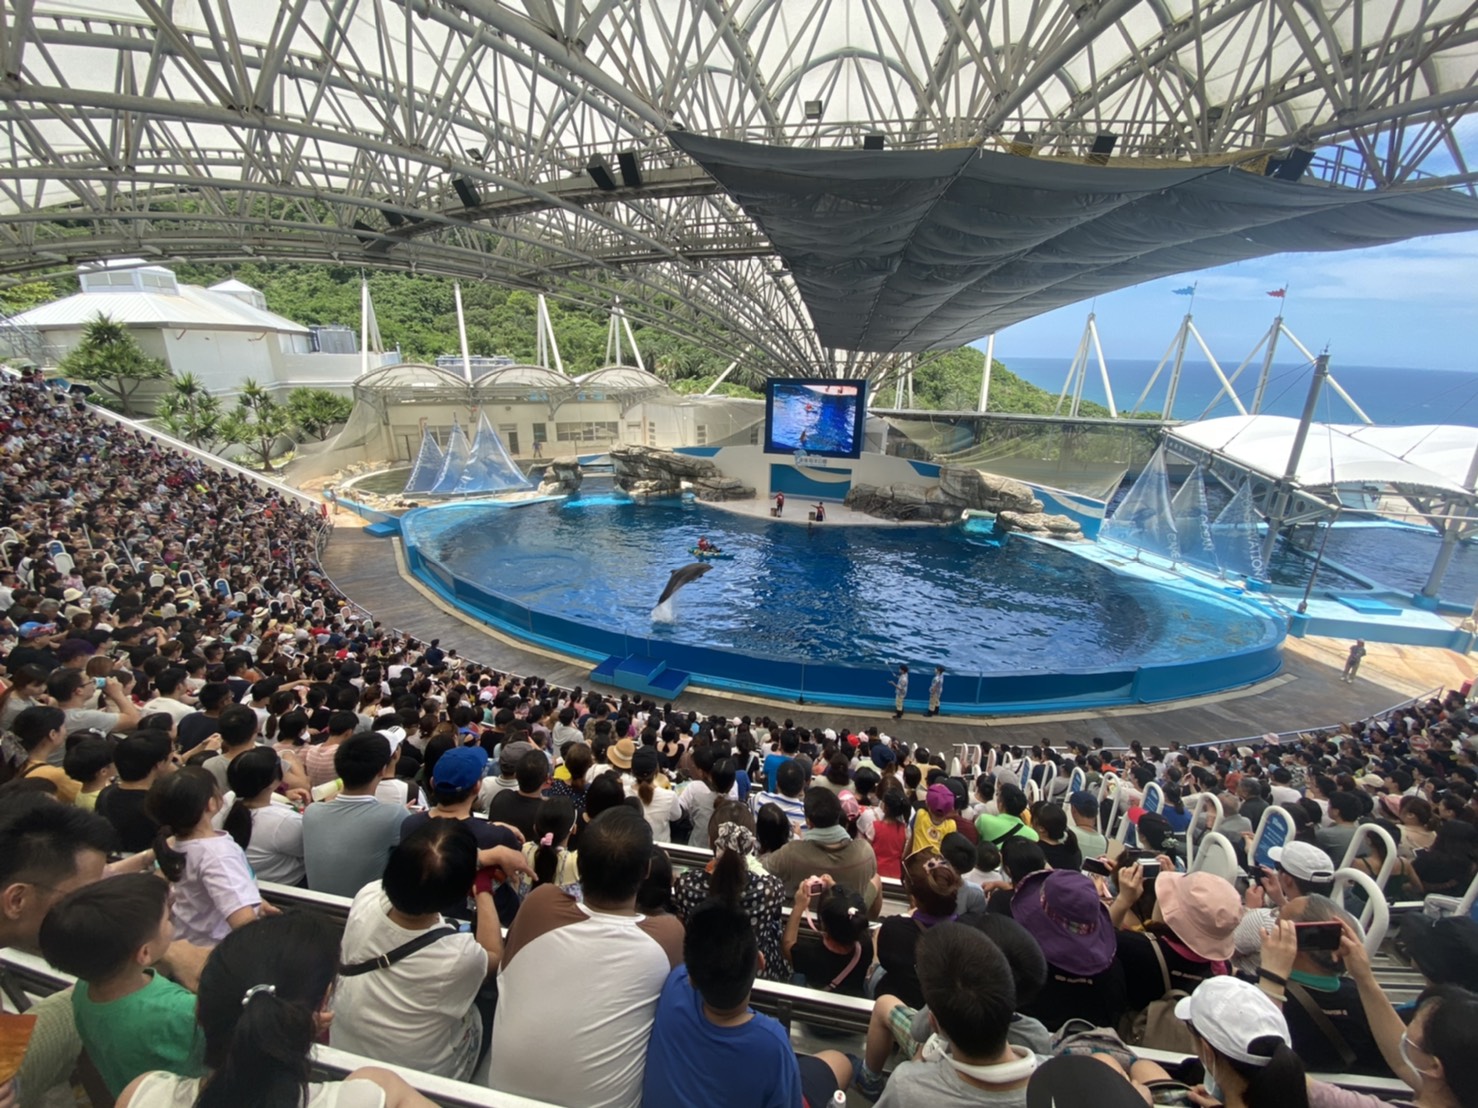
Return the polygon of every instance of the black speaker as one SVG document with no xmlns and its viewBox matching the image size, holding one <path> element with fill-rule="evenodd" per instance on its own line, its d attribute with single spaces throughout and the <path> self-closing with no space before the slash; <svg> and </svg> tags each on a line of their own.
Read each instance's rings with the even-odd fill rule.
<svg viewBox="0 0 1478 1108">
<path fill-rule="evenodd" d="M 1311 150 L 1293 148 L 1284 158 L 1280 159 L 1277 167 L 1272 174 L 1275 178 L 1290 181 L 1296 181 L 1300 179 L 1310 164 L 1315 153 Z"/>
<path fill-rule="evenodd" d="M 863 148 L 870 151 L 881 150 L 885 149 L 886 137 L 883 133 L 871 133 L 864 136 L 863 143 Z"/>
<path fill-rule="evenodd" d="M 625 150 L 619 152 L 617 156 L 623 184 L 628 188 L 640 188 L 643 182 L 639 160 L 634 151 Z"/>
<path fill-rule="evenodd" d="M 598 188 L 604 191 L 614 191 L 618 186 L 603 155 L 593 155 L 587 165 L 587 172 Z"/>
<path fill-rule="evenodd" d="M 481 200 L 479 192 L 473 184 L 462 177 L 452 178 L 452 185 L 465 208 L 475 208 L 480 206 Z"/>
<path fill-rule="evenodd" d="M 1096 136 L 1091 147 L 1087 160 L 1096 164 L 1103 165 L 1107 163 L 1116 143 L 1117 136 L 1111 133 L 1103 132 Z"/>
<path fill-rule="evenodd" d="M 392 209 L 386 209 L 384 213 L 387 221 L 392 228 L 397 228 L 405 224 L 405 218 L 399 211 Z"/>
</svg>

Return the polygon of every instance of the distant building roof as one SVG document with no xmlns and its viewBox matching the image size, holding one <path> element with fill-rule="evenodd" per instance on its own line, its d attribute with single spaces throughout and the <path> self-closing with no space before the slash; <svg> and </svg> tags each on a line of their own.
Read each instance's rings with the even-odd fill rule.
<svg viewBox="0 0 1478 1108">
<path fill-rule="evenodd" d="M 390 391 L 406 389 L 412 390 L 450 387 L 464 389 L 470 388 L 462 377 L 436 366 L 418 363 L 406 363 L 371 370 L 354 381 L 354 388 L 386 390 Z"/>
<path fill-rule="evenodd" d="M 477 388 L 573 388 L 576 383 L 573 379 L 550 368 L 536 365 L 506 365 L 491 370 L 477 377 L 475 383 Z"/>
<path fill-rule="evenodd" d="M 660 378 L 646 371 L 631 366 L 613 365 L 590 372 L 575 379 L 582 388 L 600 388 L 609 392 L 634 392 L 655 389 L 665 390 L 669 388 L 668 384 Z"/>
<path fill-rule="evenodd" d="M 283 332 L 308 334 L 308 328 L 270 311 L 246 302 L 231 291 L 210 290 L 194 285 L 180 284 L 176 295 L 153 289 L 116 289 L 88 291 L 45 304 L 13 317 L 13 322 L 43 331 L 81 327 L 101 314 L 128 326 Z"/>
</svg>

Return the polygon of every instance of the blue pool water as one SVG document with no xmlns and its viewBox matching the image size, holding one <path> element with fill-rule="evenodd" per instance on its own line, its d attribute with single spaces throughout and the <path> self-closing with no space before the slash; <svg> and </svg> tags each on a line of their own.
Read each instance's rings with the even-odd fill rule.
<svg viewBox="0 0 1478 1108">
<path fill-rule="evenodd" d="M 886 669 L 902 659 L 919 666 L 943 664 L 956 674 L 1044 673 L 1205 660 L 1267 643 L 1269 624 L 1240 604 L 1203 590 L 1172 588 L 1130 578 L 1066 552 L 1027 539 L 1001 543 L 958 527 L 815 527 L 751 519 L 699 504 L 670 502 L 641 507 L 610 496 L 509 508 L 460 504 L 416 513 L 404 519 L 407 542 L 450 573 L 538 612 L 647 639 L 732 650 L 754 657 L 879 668 L 877 689 L 858 689 L 859 695 L 886 697 Z M 702 533 L 734 556 L 677 594 L 675 624 L 653 624 L 649 615 L 672 570 L 693 561 L 687 551 Z"/>
</svg>

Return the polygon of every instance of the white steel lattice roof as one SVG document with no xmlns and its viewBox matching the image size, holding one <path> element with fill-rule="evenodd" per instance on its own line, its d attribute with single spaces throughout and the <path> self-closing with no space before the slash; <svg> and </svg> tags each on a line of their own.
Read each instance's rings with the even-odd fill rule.
<svg viewBox="0 0 1478 1108">
<path fill-rule="evenodd" d="M 4 5 L 0 49 L 0 278 L 62 271 L 81 260 L 129 254 L 158 258 L 332 262 L 479 278 L 605 308 L 618 296 L 631 316 L 702 343 L 763 372 L 804 372 L 833 357 L 817 338 L 796 286 L 763 233 L 705 172 L 666 141 L 670 130 L 783 146 L 851 148 L 875 133 L 893 150 L 971 145 L 1082 160 L 1099 134 L 1115 135 L 1114 161 L 1232 162 L 1341 143 L 1338 158 L 1316 159 L 1307 175 L 1340 186 L 1397 190 L 1470 183 L 1453 124 L 1478 101 L 1478 30 L 1468 0 L 585 0 L 30 0 Z M 842 368 L 886 377 L 899 355 L 841 356 Z M 643 184 L 623 189 L 617 153 L 637 154 Z M 600 189 L 586 169 L 604 157 L 617 190 Z"/>
</svg>

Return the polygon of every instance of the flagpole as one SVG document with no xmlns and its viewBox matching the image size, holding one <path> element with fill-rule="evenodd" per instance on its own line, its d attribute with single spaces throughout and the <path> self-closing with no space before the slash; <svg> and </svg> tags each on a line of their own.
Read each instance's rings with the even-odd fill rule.
<svg viewBox="0 0 1478 1108">
<path fill-rule="evenodd" d="M 1268 333 L 1267 346 L 1262 365 L 1251 411 L 1254 415 L 1261 412 L 1267 386 L 1269 382 L 1279 336 L 1284 333 L 1283 317 L 1288 286 L 1286 282 L 1280 289 L 1268 294 L 1278 300 L 1278 313 Z"/>
</svg>

